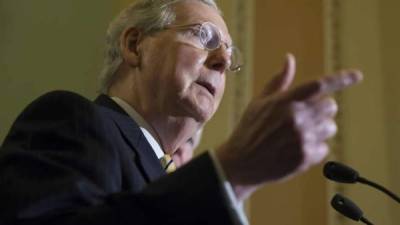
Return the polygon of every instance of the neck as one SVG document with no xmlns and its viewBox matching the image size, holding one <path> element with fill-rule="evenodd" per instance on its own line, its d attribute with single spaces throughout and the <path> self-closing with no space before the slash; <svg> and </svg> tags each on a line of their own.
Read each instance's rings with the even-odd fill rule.
<svg viewBox="0 0 400 225">
<path fill-rule="evenodd" d="M 158 135 L 160 139 L 162 147 L 165 153 L 170 154 L 174 153 L 178 147 L 182 146 L 189 138 L 193 136 L 195 132 L 199 129 L 200 126 L 201 125 L 191 118 L 186 118 L 178 117 L 180 118 L 170 116 L 164 117 L 155 117 L 147 117 L 150 118 L 145 120 L 148 121 L 154 129 Z"/>
<path fill-rule="evenodd" d="M 111 96 L 120 98 L 134 108 L 136 112 L 142 116 L 144 120 L 148 123 L 153 130 L 154 137 L 160 144 L 164 152 L 171 155 L 179 147 L 191 137 L 193 136 L 196 131 L 200 128 L 201 124 L 197 122 L 192 118 L 188 117 L 175 117 L 162 112 L 155 107 L 145 103 L 150 103 L 152 102 L 147 100 L 142 96 L 146 96 L 141 88 L 135 86 L 133 81 L 131 80 L 133 76 L 119 76 L 118 81 L 115 81 L 109 90 L 108 94 Z"/>
</svg>

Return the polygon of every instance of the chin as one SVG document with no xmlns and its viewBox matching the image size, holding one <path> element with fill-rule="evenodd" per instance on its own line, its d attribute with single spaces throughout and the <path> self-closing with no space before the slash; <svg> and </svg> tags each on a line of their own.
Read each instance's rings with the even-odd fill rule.
<svg viewBox="0 0 400 225">
<path fill-rule="evenodd" d="M 195 120 L 200 123 L 204 123 L 208 121 L 212 118 L 213 114 L 214 114 L 213 111 L 209 110 L 207 110 L 197 109 L 194 116 Z"/>
<path fill-rule="evenodd" d="M 195 107 L 194 110 L 197 115 L 196 117 L 198 122 L 206 122 L 211 119 L 215 112 L 214 108 L 215 110 L 214 104 L 211 103 L 213 102 L 207 101 L 197 101 L 197 104 L 193 106 Z"/>
<path fill-rule="evenodd" d="M 183 102 L 182 108 L 185 112 L 184 115 L 193 118 L 196 122 L 200 123 L 204 123 L 211 119 L 215 112 L 214 107 L 210 102 L 192 101 L 187 101 Z"/>
</svg>

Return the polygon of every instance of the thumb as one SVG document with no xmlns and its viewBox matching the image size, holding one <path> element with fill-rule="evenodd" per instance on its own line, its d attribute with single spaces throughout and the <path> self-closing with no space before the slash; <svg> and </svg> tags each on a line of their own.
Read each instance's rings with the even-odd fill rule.
<svg viewBox="0 0 400 225">
<path fill-rule="evenodd" d="M 280 73 L 273 77 L 271 81 L 267 83 L 263 92 L 262 93 L 263 96 L 266 96 L 285 91 L 288 89 L 293 81 L 295 75 L 296 65 L 295 57 L 290 53 L 289 52 L 286 56 L 285 64 L 283 69 Z"/>
</svg>

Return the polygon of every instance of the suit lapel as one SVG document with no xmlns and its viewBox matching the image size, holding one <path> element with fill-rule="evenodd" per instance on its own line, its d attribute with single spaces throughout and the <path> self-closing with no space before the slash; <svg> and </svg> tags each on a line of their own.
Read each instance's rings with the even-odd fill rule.
<svg viewBox="0 0 400 225">
<path fill-rule="evenodd" d="M 110 114 L 114 122 L 116 123 L 125 139 L 131 147 L 137 154 L 144 173 L 149 182 L 153 181 L 157 179 L 161 176 L 165 174 L 165 172 L 161 165 L 152 148 L 144 136 L 138 125 L 136 123 L 124 110 L 109 97 L 105 95 L 100 95 L 95 101 L 95 103 L 106 108 L 111 110 Z"/>
</svg>

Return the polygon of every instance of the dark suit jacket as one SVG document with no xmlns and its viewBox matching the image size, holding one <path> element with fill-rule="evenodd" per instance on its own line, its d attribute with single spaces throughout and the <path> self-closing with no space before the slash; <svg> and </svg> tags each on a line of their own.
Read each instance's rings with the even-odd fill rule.
<svg viewBox="0 0 400 225">
<path fill-rule="evenodd" d="M 210 156 L 206 153 L 172 174 L 166 175 L 153 151 L 138 126 L 118 105 L 105 95 L 99 96 L 94 103 L 74 93 L 63 91 L 55 91 L 42 96 L 29 105 L 17 118 L 3 144 L 0 151 L 0 224 L 81 225 L 116 225 L 120 224 L 151 225 L 232 224 L 220 184 Z"/>
</svg>

